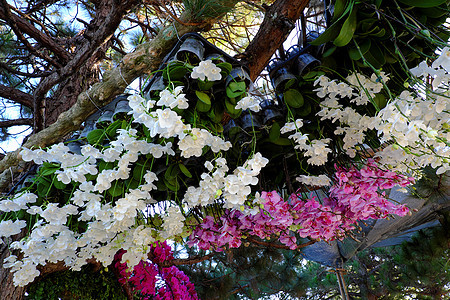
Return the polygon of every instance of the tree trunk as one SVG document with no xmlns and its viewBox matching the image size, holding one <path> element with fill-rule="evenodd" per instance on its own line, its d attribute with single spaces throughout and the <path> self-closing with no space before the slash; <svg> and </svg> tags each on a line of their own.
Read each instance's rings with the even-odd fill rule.
<svg viewBox="0 0 450 300">
<path fill-rule="evenodd" d="M 14 285 L 13 280 L 13 273 L 9 272 L 9 270 L 3 268 L 3 262 L 5 258 L 9 256 L 11 252 L 9 248 L 9 244 L 15 240 L 20 240 L 24 236 L 24 232 L 11 238 L 5 239 L 0 240 L 0 299 L 7 300 L 19 300 L 23 299 L 24 294 L 25 290 L 25 287 L 18 287 Z"/>
</svg>

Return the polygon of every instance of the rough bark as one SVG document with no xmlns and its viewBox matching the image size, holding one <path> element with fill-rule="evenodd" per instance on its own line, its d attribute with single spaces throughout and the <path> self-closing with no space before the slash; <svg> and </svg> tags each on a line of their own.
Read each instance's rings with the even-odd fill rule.
<svg viewBox="0 0 450 300">
<path fill-rule="evenodd" d="M 10 255 L 9 243 L 14 240 L 18 240 L 24 236 L 24 232 L 20 234 L 7 239 L 0 239 L 0 299 L 14 300 L 18 300 L 23 299 L 23 295 L 26 287 L 16 287 L 13 282 L 13 277 L 8 270 L 3 268 L 3 263 L 4 259 Z"/>
<path fill-rule="evenodd" d="M 242 56 L 244 62 L 249 68 L 251 80 L 255 80 L 260 73 L 267 65 L 271 57 L 286 39 L 291 31 L 295 27 L 295 23 L 299 18 L 302 12 L 309 2 L 309 0 L 301 0 L 297 1 L 287 0 L 278 0 L 266 9 L 265 17 L 255 37 L 248 46 Z"/>
<path fill-rule="evenodd" d="M 32 96 L 15 88 L 3 85 L 0 85 L 0 97 L 2 97 L 8 99 L 25 106 L 29 107 L 33 107 L 33 101 L 34 101 Z"/>
</svg>

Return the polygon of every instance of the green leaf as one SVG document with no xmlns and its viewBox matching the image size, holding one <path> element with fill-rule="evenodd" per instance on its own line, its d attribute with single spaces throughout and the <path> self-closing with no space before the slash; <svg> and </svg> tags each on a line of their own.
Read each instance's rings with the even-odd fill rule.
<svg viewBox="0 0 450 300">
<path fill-rule="evenodd" d="M 123 121 L 121 120 L 116 120 L 116 121 L 109 125 L 105 131 L 108 138 L 111 138 L 115 136 L 118 129 L 122 128 L 122 125 Z"/>
<path fill-rule="evenodd" d="M 192 178 L 192 174 L 189 171 L 184 164 L 180 163 L 179 162 L 178 166 L 182 173 L 189 178 Z"/>
<path fill-rule="evenodd" d="M 294 89 L 289 89 L 283 94 L 286 104 L 294 108 L 298 108 L 302 107 L 304 103 L 304 99 L 302 95 L 298 90 Z"/>
<path fill-rule="evenodd" d="M 197 91 L 195 91 L 196 95 L 200 101 L 207 105 L 211 106 L 211 103 L 210 96 L 203 92 Z"/>
<path fill-rule="evenodd" d="M 333 40 L 339 35 L 339 33 L 341 26 L 337 21 L 336 23 L 334 23 L 323 32 L 319 37 L 309 43 L 311 44 L 309 45 L 318 46 Z"/>
<path fill-rule="evenodd" d="M 245 93 L 246 91 L 246 86 L 245 81 L 243 81 L 237 82 L 234 81 L 230 82 L 226 89 L 226 93 L 229 98 L 235 98 Z"/>
<path fill-rule="evenodd" d="M 333 22 L 341 17 L 345 10 L 347 4 L 347 0 L 336 0 L 336 1 L 334 5 L 334 14 L 332 19 L 331 22 Z"/>
<path fill-rule="evenodd" d="M 322 57 L 327 57 L 334 53 L 337 48 L 338 47 L 334 46 L 328 49 L 323 53 Z"/>
<path fill-rule="evenodd" d="M 224 110 L 224 109 L 222 105 L 215 105 L 214 108 L 209 111 L 208 115 L 213 122 L 216 123 L 220 123 L 223 118 Z"/>
<path fill-rule="evenodd" d="M 58 180 L 57 181 L 56 175 L 53 181 L 53 185 L 56 186 L 54 187 L 61 190 L 65 188 L 66 186 L 67 185 L 63 183 Z"/>
<path fill-rule="evenodd" d="M 96 129 L 91 131 L 87 134 L 87 140 L 89 144 L 93 145 L 97 144 L 101 144 L 103 142 L 105 138 L 105 134 L 104 130 L 100 129 Z"/>
<path fill-rule="evenodd" d="M 447 4 L 444 4 L 438 7 L 424 8 L 420 9 L 420 14 L 423 15 L 427 16 L 431 18 L 438 18 L 443 16 L 447 14 L 448 12 L 446 5 Z"/>
<path fill-rule="evenodd" d="M 378 95 L 377 93 L 373 99 L 373 100 L 380 110 L 386 106 L 387 102 L 386 98 L 383 94 L 379 93 Z"/>
<path fill-rule="evenodd" d="M 354 7 L 351 12 L 349 16 L 344 23 L 338 36 L 334 41 L 334 45 L 339 46 L 337 47 L 342 47 L 348 44 L 351 40 L 353 36 L 356 29 L 357 23 L 357 9 L 358 8 Z"/>
<path fill-rule="evenodd" d="M 197 111 L 202 112 L 208 112 L 210 110 L 211 106 L 211 104 L 206 104 L 201 101 L 197 101 L 196 106 Z"/>
<path fill-rule="evenodd" d="M 184 64 L 177 62 L 173 62 L 163 70 L 163 78 L 167 80 L 170 79 L 171 81 L 173 80 L 177 80 L 182 79 L 185 75 L 187 71 L 187 69 L 184 65 Z"/>
<path fill-rule="evenodd" d="M 312 107 L 311 107 L 310 103 L 306 102 L 304 106 L 299 110 L 296 111 L 296 112 L 299 116 L 304 117 L 308 116 L 311 112 L 312 111 Z"/>
<path fill-rule="evenodd" d="M 384 53 L 374 41 L 371 45 L 370 49 L 364 56 L 367 61 L 374 67 L 377 69 L 381 68 L 381 67 L 386 61 L 386 59 Z"/>
<path fill-rule="evenodd" d="M 354 0 L 350 0 L 349 4 L 347 5 L 345 10 L 337 20 L 321 34 L 318 38 L 311 42 L 309 43 L 314 46 L 318 46 L 325 43 L 333 40 L 339 35 L 341 27 L 341 25 L 339 21 L 352 10 L 354 4 Z"/>
<path fill-rule="evenodd" d="M 177 164 L 173 164 L 168 167 L 164 175 L 165 179 L 168 181 L 170 181 L 177 177 L 179 171 L 179 167 L 178 169 Z"/>
<path fill-rule="evenodd" d="M 232 68 L 232 66 L 231 64 L 226 62 L 224 62 L 216 64 L 217 67 L 221 68 L 222 72 L 223 78 L 227 77 L 231 72 Z"/>
<path fill-rule="evenodd" d="M 206 82 L 199 79 L 198 81 L 197 79 L 198 86 L 200 90 L 205 91 L 206 91 L 212 88 L 212 86 L 216 83 L 213 81 L 208 81 Z"/>
<path fill-rule="evenodd" d="M 269 135 L 269 139 L 272 143 L 273 142 L 279 139 L 281 133 L 280 132 L 280 126 L 278 122 L 274 122 L 270 130 Z"/>
<path fill-rule="evenodd" d="M 285 83 L 284 89 L 286 90 L 288 89 L 297 82 L 297 79 L 295 78 L 291 78 L 293 79 L 287 80 L 289 81 Z"/>
<path fill-rule="evenodd" d="M 236 109 L 234 104 L 232 104 L 227 98 L 225 101 L 225 106 L 226 110 L 234 120 L 236 118 L 241 114 L 242 110 L 240 109 Z"/>
<path fill-rule="evenodd" d="M 360 53 L 357 48 L 353 48 L 349 49 L 348 53 L 350 58 L 353 60 L 357 60 L 361 59 L 361 56 L 361 52 L 364 56 L 369 50 L 371 45 L 371 41 L 370 39 L 366 39 L 360 46 Z"/>
<path fill-rule="evenodd" d="M 60 167 L 59 165 L 55 165 L 51 163 L 45 162 L 43 162 L 43 164 L 41 168 L 39 170 L 39 174 L 43 176 L 47 176 L 53 174 L 58 170 L 60 169 Z"/>
<path fill-rule="evenodd" d="M 271 142 L 277 145 L 283 146 L 287 146 L 292 145 L 291 140 L 287 138 L 286 138 L 281 137 L 276 140 L 272 141 Z"/>
<path fill-rule="evenodd" d="M 173 179 L 175 180 L 169 181 L 165 179 L 163 180 L 166 187 L 171 190 L 175 192 L 177 192 L 178 191 L 180 187 L 178 182 L 179 181 L 175 179 L 177 178 Z"/>
<path fill-rule="evenodd" d="M 108 194 L 109 194 L 113 197 L 117 197 L 121 195 L 122 195 L 124 186 L 123 187 L 123 182 L 114 182 L 111 187 L 107 190 Z"/>
<path fill-rule="evenodd" d="M 447 2 L 447 0 L 400 0 L 398 1 L 409 6 L 424 8 L 428 8 L 438 6 L 442 4 Z"/>
</svg>

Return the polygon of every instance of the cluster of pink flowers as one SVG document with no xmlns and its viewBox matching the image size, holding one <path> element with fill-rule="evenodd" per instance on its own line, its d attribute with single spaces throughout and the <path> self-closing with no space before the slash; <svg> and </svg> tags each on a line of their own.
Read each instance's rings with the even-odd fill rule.
<svg viewBox="0 0 450 300">
<path fill-rule="evenodd" d="M 251 236 L 256 236 L 262 239 L 270 239 L 275 238 L 291 249 L 297 249 L 297 239 L 295 233 L 302 237 L 310 237 L 314 239 L 329 241 L 336 239 L 342 239 L 347 233 L 355 228 L 355 224 L 360 220 L 385 218 L 389 215 L 405 216 L 409 211 L 406 206 L 395 204 L 387 199 L 384 189 L 389 189 L 397 185 L 403 187 L 413 183 L 414 179 L 393 172 L 380 169 L 374 161 L 370 160 L 360 171 L 354 167 L 349 169 L 337 168 L 335 184 L 330 188 L 328 197 L 319 202 L 315 196 L 303 201 L 300 195 L 293 194 L 286 202 L 276 191 L 268 192 L 262 192 L 260 202 L 262 206 L 256 214 L 244 215 L 240 210 L 228 210 L 219 218 L 215 219 L 207 215 L 200 224 L 195 227 L 190 237 L 189 246 L 197 245 L 201 249 L 210 249 L 221 250 L 225 245 L 232 248 L 241 246 L 241 240 Z"/>
<path fill-rule="evenodd" d="M 130 283 L 133 291 L 139 291 L 143 299 L 157 299 L 155 300 L 170 299 L 174 300 L 183 299 L 190 299 L 194 300 L 199 299 L 194 286 L 186 275 L 175 266 L 165 267 L 159 267 L 163 262 L 173 260 L 173 252 L 170 246 L 165 242 L 161 243 L 156 243 L 151 246 L 149 256 L 153 261 L 146 261 L 142 260 L 130 271 L 127 264 L 121 262 L 122 256 L 126 251 L 121 249 L 115 256 L 115 267 L 118 271 L 120 275 L 119 282 L 122 284 Z"/>
</svg>

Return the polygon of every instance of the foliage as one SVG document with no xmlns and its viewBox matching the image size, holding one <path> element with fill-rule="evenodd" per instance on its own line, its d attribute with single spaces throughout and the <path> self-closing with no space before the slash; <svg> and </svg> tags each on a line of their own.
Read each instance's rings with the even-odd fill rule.
<svg viewBox="0 0 450 300">
<path fill-rule="evenodd" d="M 126 299 L 114 273 L 109 268 L 103 268 L 99 270 L 94 270 L 92 266 L 88 265 L 83 267 L 81 271 L 71 271 L 69 270 L 48 275 L 42 280 L 37 281 L 27 289 L 27 294 L 24 299 L 31 300 L 55 300 L 59 299 L 88 300 Z"/>
</svg>

